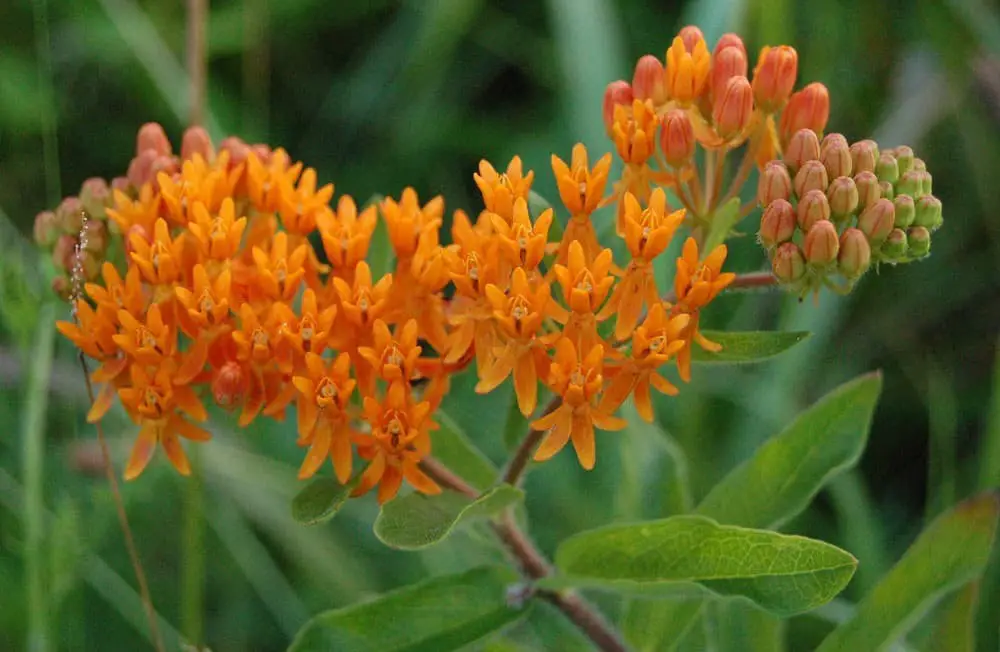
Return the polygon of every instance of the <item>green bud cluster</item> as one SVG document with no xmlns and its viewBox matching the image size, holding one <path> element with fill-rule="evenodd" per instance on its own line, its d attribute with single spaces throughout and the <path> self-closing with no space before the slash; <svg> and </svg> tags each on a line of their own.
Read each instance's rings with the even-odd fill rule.
<svg viewBox="0 0 1000 652">
<path fill-rule="evenodd" d="M 769 162 L 760 172 L 757 198 L 763 210 L 758 240 L 767 252 L 776 278 L 784 285 L 801 296 L 825 286 L 841 293 L 849 292 L 872 265 L 908 263 L 929 256 L 932 233 L 943 223 L 941 201 L 932 195 L 931 176 L 923 162 L 904 146 L 882 152 L 873 140 L 864 140 L 850 144 L 842 134 L 828 134 L 821 143 L 815 133 L 805 128 L 792 136 L 782 159 Z"/>
</svg>

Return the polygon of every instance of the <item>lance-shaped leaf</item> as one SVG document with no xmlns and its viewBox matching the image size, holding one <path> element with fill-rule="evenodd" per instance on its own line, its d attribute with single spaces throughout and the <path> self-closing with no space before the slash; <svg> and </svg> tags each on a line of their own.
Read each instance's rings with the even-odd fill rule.
<svg viewBox="0 0 1000 652">
<path fill-rule="evenodd" d="M 733 197 L 723 205 L 719 206 L 711 217 L 711 226 L 702 251 L 709 252 L 722 243 L 729 237 L 734 226 L 740 219 L 741 202 L 739 197 Z"/>
<path fill-rule="evenodd" d="M 627 642 L 638 652 L 673 652 L 690 629 L 700 623 L 700 617 L 706 601 L 702 598 L 683 600 L 633 598 L 628 604 L 623 616 L 621 626 Z"/>
<path fill-rule="evenodd" d="M 799 415 L 784 431 L 761 446 L 752 457 L 731 472 L 711 490 L 695 512 L 723 523 L 753 527 L 775 528 L 803 510 L 826 482 L 836 474 L 854 465 L 864 450 L 873 413 L 881 388 L 881 376 L 877 373 L 863 376 L 839 387 Z"/>
<path fill-rule="evenodd" d="M 388 546 L 401 549 L 418 549 L 432 545 L 446 538 L 461 522 L 478 517 L 492 516 L 508 506 L 523 499 L 523 490 L 507 485 L 500 485 L 486 492 L 474 500 L 460 494 L 448 492 L 432 496 L 414 493 L 399 497 L 385 504 L 374 524 L 374 531 L 377 537 Z"/>
<path fill-rule="evenodd" d="M 695 584 L 721 596 L 744 596 L 777 615 L 789 615 L 809 610 L 828 601 L 841 591 L 854 573 L 858 561 L 848 553 L 826 542 L 768 531 L 721 525 L 707 518 L 698 516 L 677 516 L 664 520 L 600 528 L 576 535 L 563 542 L 557 550 L 556 565 L 570 583 L 579 579 L 581 585 L 642 593 L 651 588 L 678 583 L 682 586 Z"/>
<path fill-rule="evenodd" d="M 288 652 L 302 652 L 318 650 L 350 650 L 354 652 L 444 652 L 461 649 L 487 635 L 523 617 L 529 610 L 528 606 L 515 607 L 509 605 L 506 597 L 509 586 L 519 580 L 512 570 L 500 567 L 485 567 L 454 575 L 439 577 L 385 594 L 372 601 L 326 612 L 314 617 L 301 629 L 290 647 Z"/>
<path fill-rule="evenodd" d="M 497 468 L 471 441 L 454 419 L 442 409 L 435 411 L 434 420 L 439 424 L 439 428 L 433 432 L 434 454 L 436 458 L 457 473 L 474 487 L 483 490 L 492 485 L 499 472 Z"/>
<path fill-rule="evenodd" d="M 903 634 L 943 595 L 970 581 L 980 574 L 988 561 L 1000 512 L 1000 496 L 995 492 L 987 492 L 971 498 L 935 519 L 916 540 L 902 558 L 882 580 L 859 604 L 852 618 L 832 632 L 816 652 L 853 652 L 882 650 Z"/>
<path fill-rule="evenodd" d="M 329 520 L 343 507 L 360 478 L 358 474 L 345 484 L 341 484 L 337 479 L 330 477 L 320 477 L 312 481 L 293 498 L 291 508 L 293 518 L 300 523 L 308 525 L 315 525 Z"/>
<path fill-rule="evenodd" d="M 758 331 L 738 332 L 705 330 L 701 332 L 707 339 L 722 345 L 720 352 L 709 352 L 696 345 L 692 350 L 692 361 L 698 363 L 726 363 L 730 364 L 751 363 L 765 360 L 776 356 L 808 338 L 810 333 L 802 331 Z"/>
</svg>

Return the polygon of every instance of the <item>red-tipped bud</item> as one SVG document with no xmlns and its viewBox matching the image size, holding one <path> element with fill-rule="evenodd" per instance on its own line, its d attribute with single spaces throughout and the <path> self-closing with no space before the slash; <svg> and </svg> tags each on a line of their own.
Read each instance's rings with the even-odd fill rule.
<svg viewBox="0 0 1000 652">
<path fill-rule="evenodd" d="M 143 125 L 137 134 L 136 149 L 137 156 L 150 149 L 158 155 L 168 156 L 172 154 L 172 150 L 170 142 L 160 124 L 152 122 Z"/>
<path fill-rule="evenodd" d="M 82 184 L 79 196 L 83 209 L 87 212 L 90 217 L 98 219 L 106 219 L 106 209 L 111 199 L 111 192 L 107 182 L 103 179 L 97 177 L 88 179 Z"/>
<path fill-rule="evenodd" d="M 713 119 L 718 135 L 727 140 L 737 137 L 749 125 L 753 110 L 753 92 L 749 81 L 746 77 L 734 76 L 729 79 L 721 97 L 717 97 L 713 107 Z"/>
<path fill-rule="evenodd" d="M 57 224 L 60 230 L 64 233 L 74 236 L 78 235 L 83 224 L 84 212 L 83 205 L 79 198 L 71 196 L 63 199 L 55 211 Z"/>
<path fill-rule="evenodd" d="M 701 30 L 697 26 L 689 25 L 681 29 L 677 36 L 682 40 L 685 48 L 688 52 L 693 52 L 699 41 L 704 41 L 704 36 Z"/>
<path fill-rule="evenodd" d="M 116 190 L 128 194 L 130 186 L 130 182 L 126 176 L 120 176 L 112 179 L 110 186 L 112 191 Z"/>
<path fill-rule="evenodd" d="M 915 156 L 913 150 L 908 146 L 900 146 L 892 150 L 897 161 L 898 167 L 898 171 L 900 175 L 904 174 L 914 166 Z"/>
<path fill-rule="evenodd" d="M 784 154 L 784 159 L 792 172 L 796 173 L 803 166 L 805 162 L 819 160 L 821 153 L 820 144 L 816 133 L 808 129 L 802 129 L 795 133 L 787 144 Z"/>
<path fill-rule="evenodd" d="M 913 170 L 924 171 L 928 170 L 925 162 L 923 159 L 915 157 L 912 162 L 911 169 Z"/>
<path fill-rule="evenodd" d="M 56 269 L 69 272 L 73 270 L 74 266 L 77 241 L 75 237 L 67 234 L 62 234 L 56 241 L 52 253 L 52 261 Z"/>
<path fill-rule="evenodd" d="M 225 409 L 231 409 L 242 404 L 249 390 L 249 379 L 240 364 L 234 361 L 228 361 L 219 368 L 214 374 L 211 385 L 212 394 L 217 404 Z"/>
<path fill-rule="evenodd" d="M 828 177 L 825 167 L 817 160 L 809 160 L 804 163 L 795 175 L 794 184 L 794 188 L 797 196 L 801 198 L 811 190 L 821 190 L 824 194 L 828 186 Z"/>
<path fill-rule="evenodd" d="M 632 83 L 633 98 L 642 100 L 651 99 L 656 106 L 666 103 L 667 97 L 665 82 L 665 69 L 663 64 L 656 56 L 647 54 L 637 60 Z"/>
<path fill-rule="evenodd" d="M 805 273 L 806 263 L 803 253 L 799 247 L 794 242 L 785 242 L 776 249 L 772 264 L 772 269 L 775 276 L 781 283 L 793 283 L 801 279 Z"/>
<path fill-rule="evenodd" d="M 85 250 L 80 253 L 80 269 L 82 272 L 83 280 L 92 281 L 98 277 L 104 258 L 103 253 L 97 253 Z"/>
<path fill-rule="evenodd" d="M 660 135 L 660 145 L 668 164 L 676 168 L 681 167 L 690 161 L 694 154 L 696 144 L 692 124 L 686 112 L 679 109 L 674 109 L 667 113 L 663 119 Z"/>
<path fill-rule="evenodd" d="M 838 257 L 838 267 L 841 273 L 848 279 L 856 279 L 863 275 L 870 266 L 871 256 L 871 247 L 865 235 L 859 229 L 851 227 L 845 230 L 840 239 L 840 251 Z"/>
<path fill-rule="evenodd" d="M 713 51 L 713 59 L 721 54 L 725 50 L 731 48 L 737 48 L 743 55 L 745 61 L 747 57 L 747 50 L 741 37 L 734 33 L 725 33 L 718 41 Z"/>
<path fill-rule="evenodd" d="M 744 48 L 731 45 L 720 50 L 717 45 L 716 51 L 712 57 L 709 79 L 709 87 L 712 98 L 718 98 L 722 96 L 725 90 L 727 81 L 733 77 L 747 77 L 748 63 Z"/>
<path fill-rule="evenodd" d="M 841 145 L 846 148 L 849 148 L 849 144 L 845 136 L 839 133 L 830 133 L 824 137 L 821 143 L 821 150 L 824 150 L 829 147 L 834 146 L 839 146 Z"/>
<path fill-rule="evenodd" d="M 270 160 L 272 152 L 271 148 L 265 144 L 255 144 L 250 147 L 250 149 L 258 158 L 263 163 L 268 163 Z"/>
<path fill-rule="evenodd" d="M 920 258 L 928 256 L 931 244 L 931 236 L 930 232 L 927 228 L 920 226 L 914 226 L 907 230 L 907 237 L 908 253 L 911 257 Z"/>
<path fill-rule="evenodd" d="M 131 185 L 138 189 L 153 179 L 152 174 L 152 169 L 154 164 L 160 156 L 154 149 L 147 149 L 136 156 L 130 163 L 127 173 L 127 177 Z"/>
<path fill-rule="evenodd" d="M 776 47 L 765 47 L 762 51 L 757 64 L 752 82 L 756 103 L 763 110 L 768 113 L 773 113 L 779 110 L 788 100 L 793 90 L 797 74 L 797 53 L 793 47 L 783 45 Z"/>
<path fill-rule="evenodd" d="M 234 136 L 230 136 L 222 140 L 219 147 L 220 152 L 225 151 L 229 153 L 229 157 L 230 165 L 238 165 L 245 162 L 252 150 L 242 139 Z M 266 162 L 266 158 L 258 156 L 261 162 Z"/>
<path fill-rule="evenodd" d="M 904 195 L 897 195 L 893 200 L 895 211 L 895 225 L 900 228 L 906 228 L 911 226 L 916 221 L 916 204 L 913 196 L 902 194 Z"/>
<path fill-rule="evenodd" d="M 768 249 L 792 239 L 796 226 L 796 218 L 795 211 L 790 203 L 784 199 L 777 199 L 768 204 L 762 215 L 759 233 L 759 242 Z"/>
<path fill-rule="evenodd" d="M 827 194 L 832 216 L 836 219 L 841 219 L 854 213 L 857 209 L 859 202 L 859 194 L 855 183 L 852 178 L 845 176 L 841 176 L 834 179 L 831 183 L 828 189 Z"/>
<path fill-rule="evenodd" d="M 825 138 L 821 149 L 821 153 L 820 158 L 827 170 L 830 178 L 835 178 L 843 176 L 852 177 L 852 161 L 849 149 L 846 140 L 843 142 L 835 141 L 829 142 Z"/>
<path fill-rule="evenodd" d="M 69 300 L 71 296 L 72 287 L 67 276 L 61 275 L 53 278 L 51 286 L 53 292 L 63 300 Z"/>
<path fill-rule="evenodd" d="M 106 250 L 108 242 L 108 233 L 106 223 L 99 220 L 88 220 L 84 226 L 81 233 L 81 244 L 86 251 L 101 254 Z"/>
<path fill-rule="evenodd" d="M 815 222 L 806 234 L 804 245 L 804 251 L 807 262 L 811 265 L 818 267 L 825 267 L 836 261 L 839 251 L 839 238 L 835 226 L 829 221 L 824 221 Z"/>
<path fill-rule="evenodd" d="M 880 155 L 877 143 L 872 140 L 864 140 L 855 143 L 850 146 L 850 150 L 852 158 L 853 168 L 855 174 L 866 171 L 874 173 Z"/>
<path fill-rule="evenodd" d="M 822 83 L 814 82 L 797 92 L 791 95 L 788 104 L 783 111 L 780 122 L 780 131 L 782 142 L 787 143 L 792 136 L 801 129 L 808 129 L 818 134 L 822 134 L 828 122 L 830 107 L 830 99 L 828 90 Z"/>
<path fill-rule="evenodd" d="M 881 246 L 882 255 L 886 258 L 893 261 L 897 261 L 901 259 L 907 254 L 908 246 L 908 242 L 907 233 L 900 228 L 892 229 L 885 241 Z"/>
<path fill-rule="evenodd" d="M 830 219 L 831 211 L 827 198 L 824 192 L 817 189 L 808 191 L 804 196 L 800 198 L 797 207 L 797 220 L 802 231 L 807 233 L 816 222 Z"/>
<path fill-rule="evenodd" d="M 214 158 L 214 147 L 207 131 L 204 127 L 198 126 L 194 126 L 188 128 L 184 133 L 182 140 L 181 155 L 182 160 L 191 160 L 197 152 L 205 161 L 212 161 Z"/>
<path fill-rule="evenodd" d="M 783 162 L 775 160 L 766 164 L 759 177 L 758 186 L 758 200 L 761 206 L 767 206 L 777 199 L 789 199 L 792 191 L 792 182 L 788 170 Z"/>
<path fill-rule="evenodd" d="M 610 83 L 606 88 L 603 100 L 603 118 L 607 130 L 610 134 L 614 120 L 615 107 L 620 105 L 624 106 L 631 107 L 634 97 L 633 90 L 627 81 L 619 80 Z"/>
<path fill-rule="evenodd" d="M 894 199 L 895 194 L 894 185 L 887 181 L 881 180 L 879 182 L 880 195 L 882 198 L 886 198 L 890 200 Z"/>
<path fill-rule="evenodd" d="M 880 181 L 886 181 L 894 185 L 899 179 L 899 166 L 895 157 L 891 153 L 885 152 L 880 155 L 877 162 L 875 172 Z"/>
<path fill-rule="evenodd" d="M 883 242 L 894 227 L 895 213 L 893 202 L 885 198 L 881 198 L 862 212 L 858 219 L 858 227 L 868 238 L 873 245 Z"/>
<path fill-rule="evenodd" d="M 915 211 L 915 224 L 920 227 L 923 227 L 932 232 L 939 228 L 943 224 L 942 209 L 942 202 L 937 198 L 932 195 L 925 195 L 916 200 Z"/>
<path fill-rule="evenodd" d="M 54 245 L 59 235 L 58 222 L 54 211 L 45 211 L 38 214 L 35 219 L 33 229 L 34 239 L 37 245 L 44 248 L 50 247 Z"/>
<path fill-rule="evenodd" d="M 881 189 L 876 175 L 870 171 L 865 171 L 856 175 L 854 179 L 859 195 L 859 209 L 863 210 L 871 206 L 881 198 Z"/>
</svg>

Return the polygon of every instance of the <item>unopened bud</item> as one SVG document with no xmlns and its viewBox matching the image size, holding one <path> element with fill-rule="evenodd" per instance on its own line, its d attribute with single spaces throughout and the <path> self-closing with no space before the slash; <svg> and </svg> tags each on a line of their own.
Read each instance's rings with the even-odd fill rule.
<svg viewBox="0 0 1000 652">
<path fill-rule="evenodd" d="M 56 241 L 52 253 L 52 261 L 56 269 L 64 271 L 72 271 L 74 265 L 74 261 L 77 243 L 77 239 L 73 235 L 63 234 Z"/>
<path fill-rule="evenodd" d="M 806 259 L 809 264 L 818 267 L 825 267 L 836 261 L 839 251 L 839 238 L 835 227 L 830 221 L 819 221 L 812 225 L 805 238 L 804 249 Z"/>
<path fill-rule="evenodd" d="M 864 210 L 858 220 L 858 227 L 868 238 L 872 244 L 878 244 L 885 240 L 894 227 L 895 209 L 892 201 L 882 198 Z"/>
<path fill-rule="evenodd" d="M 111 198 L 110 188 L 105 180 L 97 177 L 88 179 L 82 184 L 79 197 L 83 208 L 88 214 L 92 218 L 101 220 L 106 219 L 106 210 Z"/>
<path fill-rule="evenodd" d="M 116 190 L 128 194 L 130 183 L 126 176 L 120 176 L 112 179 L 110 186 L 112 191 Z"/>
<path fill-rule="evenodd" d="M 877 161 L 875 172 L 880 181 L 886 181 L 891 184 L 895 184 L 899 177 L 899 167 L 896 159 L 891 153 L 882 153 Z"/>
<path fill-rule="evenodd" d="M 784 152 L 784 159 L 793 173 L 797 173 L 800 168 L 808 161 L 819 161 L 821 153 L 820 144 L 816 133 L 808 129 L 801 129 L 792 136 Z"/>
<path fill-rule="evenodd" d="M 796 214 L 792 206 L 787 200 L 779 198 L 768 204 L 763 213 L 759 233 L 759 242 L 768 249 L 789 240 L 793 237 L 796 226 Z"/>
<path fill-rule="evenodd" d="M 864 274 L 870 266 L 871 256 L 871 247 L 865 235 L 858 229 L 852 227 L 845 230 L 840 239 L 840 251 L 838 255 L 838 268 L 845 277 L 852 280 L 858 278 Z"/>
<path fill-rule="evenodd" d="M 798 223 L 803 232 L 808 233 L 813 225 L 818 221 L 829 220 L 831 214 L 831 210 L 826 195 L 822 190 L 815 189 L 807 192 L 804 196 L 800 198 L 797 207 L 797 217 Z"/>
<path fill-rule="evenodd" d="M 150 179 L 156 186 L 158 182 L 156 180 L 161 172 L 171 176 L 177 175 L 180 172 L 177 159 L 172 157 L 161 156 L 154 160 L 150 168 Z"/>
<path fill-rule="evenodd" d="M 942 204 L 940 200 L 932 195 L 924 195 L 915 201 L 915 220 L 914 222 L 916 226 L 923 227 L 932 232 L 938 229 L 943 224 L 942 211 Z"/>
<path fill-rule="evenodd" d="M 882 180 L 884 181 L 879 181 L 880 196 L 889 200 L 893 200 L 895 196 L 895 192 L 894 187 L 890 182 Z"/>
<path fill-rule="evenodd" d="M 82 227 L 84 214 L 82 202 L 76 197 L 65 197 L 55 211 L 57 223 L 62 232 L 70 235 L 77 236 Z"/>
<path fill-rule="evenodd" d="M 747 52 L 743 41 L 741 37 L 734 33 L 726 33 L 721 36 L 716 45 L 713 51 L 713 58 L 719 56 L 725 49 L 732 48 L 738 49 L 743 55 L 745 60 Z"/>
<path fill-rule="evenodd" d="M 915 222 L 916 214 L 915 200 L 909 195 L 897 195 L 893 200 L 895 211 L 895 226 L 902 228 L 906 228 L 910 226 Z"/>
<path fill-rule="evenodd" d="M 271 148 L 265 144 L 257 144 L 250 146 L 250 150 L 255 154 L 262 163 L 268 163 L 270 160 L 272 152 Z"/>
<path fill-rule="evenodd" d="M 758 200 L 761 206 L 767 206 L 777 199 L 790 199 L 792 188 L 792 181 L 785 164 L 777 159 L 766 164 L 760 175 L 758 183 Z"/>
<path fill-rule="evenodd" d="M 704 36 L 700 28 L 694 25 L 687 25 L 679 31 L 678 36 L 682 41 L 685 47 L 688 52 L 693 52 L 700 41 L 704 41 Z"/>
<path fill-rule="evenodd" d="M 214 148 L 210 137 L 206 129 L 200 126 L 192 126 L 185 131 L 182 139 L 181 156 L 182 160 L 192 160 L 197 152 L 206 162 L 214 161 Z"/>
<path fill-rule="evenodd" d="M 915 258 L 921 258 L 926 256 L 930 253 L 931 239 L 931 235 L 927 228 L 920 226 L 913 226 L 907 232 L 908 254 Z"/>
<path fill-rule="evenodd" d="M 901 175 L 912 169 L 915 158 L 912 148 L 904 145 L 894 149 L 894 155 L 897 161 L 899 173 Z"/>
<path fill-rule="evenodd" d="M 772 269 L 776 278 L 783 283 L 794 283 L 803 277 L 806 267 L 805 258 L 800 248 L 794 242 L 785 242 L 776 249 L 772 264 Z"/>
<path fill-rule="evenodd" d="M 854 143 L 850 147 L 854 174 L 867 171 L 874 172 L 879 158 L 879 150 L 876 142 L 872 140 L 865 140 Z"/>
<path fill-rule="evenodd" d="M 225 409 L 230 409 L 243 403 L 249 390 L 249 379 L 240 364 L 234 361 L 230 361 L 223 364 L 214 374 L 211 384 L 212 395 L 219 406 Z"/>
<path fill-rule="evenodd" d="M 81 241 L 85 246 L 85 250 L 95 253 L 103 254 L 107 247 L 108 243 L 108 230 L 105 222 L 98 220 L 88 220 L 82 230 L 82 237 Z"/>
<path fill-rule="evenodd" d="M 862 211 L 877 202 L 881 197 L 881 191 L 878 180 L 874 172 L 866 171 L 856 175 L 854 179 L 859 195 L 859 207 Z"/>
<path fill-rule="evenodd" d="M 753 110 L 753 93 L 750 83 L 746 77 L 734 76 L 728 80 L 721 98 L 717 97 L 713 107 L 712 114 L 717 133 L 724 139 L 729 140 L 737 136 L 749 125 Z"/>
<path fill-rule="evenodd" d="M 850 177 L 852 174 L 852 161 L 848 145 L 847 146 L 846 139 L 843 143 L 836 141 L 828 143 L 826 139 L 821 147 L 821 152 L 820 159 L 826 168 L 830 178 L 845 177 Z"/>
<path fill-rule="evenodd" d="M 932 194 L 933 190 L 932 183 L 932 176 L 929 172 L 925 170 L 920 170 L 921 191 L 921 195 L 928 195 Z"/>
<path fill-rule="evenodd" d="M 859 195 L 857 187 L 853 179 L 848 176 L 841 176 L 836 178 L 831 182 L 827 192 L 827 198 L 829 202 L 831 212 L 834 218 L 841 219 L 852 214 L 857 210 L 859 202 Z"/>
<path fill-rule="evenodd" d="M 926 171 L 927 169 L 926 163 L 923 159 L 915 157 L 913 160 L 911 167 L 912 170 L 922 171 Z"/>
<path fill-rule="evenodd" d="M 633 98 L 642 100 L 651 99 L 655 105 L 660 105 L 666 102 L 667 98 L 665 83 L 665 69 L 662 63 L 655 55 L 646 54 L 637 61 L 632 82 Z"/>
<path fill-rule="evenodd" d="M 85 280 L 90 281 L 94 280 L 99 276 L 104 257 L 103 253 L 97 253 L 85 250 L 80 253 L 80 262 Z"/>
<path fill-rule="evenodd" d="M 829 147 L 834 146 L 842 146 L 845 148 L 849 148 L 849 144 L 845 136 L 839 133 L 830 133 L 824 137 L 821 143 L 821 150 L 824 151 Z"/>
<path fill-rule="evenodd" d="M 137 155 L 130 163 L 127 173 L 127 177 L 131 185 L 138 189 L 153 179 L 152 172 L 153 165 L 161 155 L 152 149 L 147 149 Z"/>
<path fill-rule="evenodd" d="M 805 162 L 795 175 L 794 184 L 796 195 L 801 198 L 811 190 L 819 190 L 825 193 L 828 186 L 828 178 L 826 168 L 817 160 L 810 160 Z"/>
<path fill-rule="evenodd" d="M 220 152 L 228 152 L 230 165 L 235 166 L 244 163 L 252 150 L 242 139 L 234 136 L 230 136 L 222 140 L 219 147 Z M 257 155 L 262 163 L 266 163 L 268 158 Z"/>
<path fill-rule="evenodd" d="M 799 91 L 792 94 L 787 105 L 782 112 L 780 123 L 780 131 L 782 142 L 787 143 L 792 136 L 801 129 L 808 129 L 818 134 L 823 133 L 829 119 L 830 99 L 828 90 L 822 83 L 814 82 Z"/>
<path fill-rule="evenodd" d="M 68 300 L 71 298 L 72 286 L 68 278 L 64 275 L 60 275 L 53 278 L 51 286 L 53 292 L 63 300 Z"/>
<path fill-rule="evenodd" d="M 45 211 L 38 214 L 35 219 L 33 229 L 34 239 L 37 245 L 44 248 L 48 248 L 54 245 L 59 235 L 58 222 L 54 211 Z"/>
<path fill-rule="evenodd" d="M 681 167 L 690 161 L 694 154 L 696 143 L 692 123 L 686 112 L 679 109 L 675 109 L 668 112 L 663 119 L 660 135 L 660 145 L 668 164 L 676 168 Z"/>
<path fill-rule="evenodd" d="M 603 117 L 606 128 L 609 134 L 611 132 L 614 120 L 615 107 L 620 105 L 624 106 L 631 107 L 634 99 L 633 90 L 631 86 L 627 81 L 619 80 L 610 83 L 606 88 L 603 99 Z"/>
<path fill-rule="evenodd" d="M 722 97 L 728 81 L 733 77 L 747 77 L 748 63 L 745 51 L 742 46 L 741 40 L 739 46 L 731 45 L 720 49 L 718 44 L 712 57 L 708 83 L 712 99 Z"/>
<path fill-rule="evenodd" d="M 890 233 L 881 247 L 882 256 L 890 260 L 899 260 L 905 256 L 908 248 L 907 235 L 902 229 L 894 228 Z"/>
<path fill-rule="evenodd" d="M 776 47 L 765 47 L 762 51 L 757 64 L 752 82 L 756 103 L 765 113 L 773 113 L 779 110 L 788 100 L 794 87 L 797 74 L 797 53 L 793 47 L 783 45 Z"/>
<path fill-rule="evenodd" d="M 136 153 L 137 157 L 147 150 L 152 150 L 158 155 L 170 156 L 172 152 L 171 144 L 160 124 L 153 122 L 143 124 L 137 135 Z"/>
</svg>

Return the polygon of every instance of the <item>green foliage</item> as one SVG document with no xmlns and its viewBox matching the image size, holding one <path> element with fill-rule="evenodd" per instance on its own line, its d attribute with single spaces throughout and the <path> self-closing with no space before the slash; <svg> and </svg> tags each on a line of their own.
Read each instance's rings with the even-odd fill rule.
<svg viewBox="0 0 1000 652">
<path fill-rule="evenodd" d="M 346 484 L 342 484 L 335 478 L 325 476 L 313 480 L 294 497 L 291 504 L 292 516 L 295 520 L 306 525 L 313 525 L 327 521 L 331 518 L 343 507 L 360 478 L 360 473 Z"/>
<path fill-rule="evenodd" d="M 495 567 L 484 567 L 459 574 L 439 577 L 383 595 L 372 601 L 321 614 L 313 618 L 298 634 L 288 652 L 304 652 L 316 650 L 349 650 L 353 652 L 443 652 L 459 649 L 525 616 L 530 608 L 512 606 L 507 603 L 506 590 L 518 578 L 512 570 Z"/>
<path fill-rule="evenodd" d="M 717 209 L 711 219 L 711 227 L 701 249 L 704 253 L 710 252 L 723 243 L 730 237 L 733 228 L 740 218 L 740 197 L 734 197 Z"/>
<path fill-rule="evenodd" d="M 625 591 L 642 591 L 676 583 L 695 583 L 718 595 L 747 597 L 775 614 L 789 615 L 806 611 L 827 602 L 843 589 L 854 573 L 858 561 L 849 554 L 824 542 L 766 531 L 723 525 L 701 516 L 678 516 L 663 520 L 630 525 L 610 526 L 578 534 L 562 542 L 556 554 L 556 566 L 573 581 L 579 577 L 581 584 Z"/>
<path fill-rule="evenodd" d="M 706 330 L 701 333 L 708 339 L 722 345 L 722 351 L 712 352 L 694 346 L 692 353 L 692 361 L 704 363 L 748 363 L 762 361 L 780 354 L 808 338 L 808 332 L 727 332 Z"/>
</svg>

